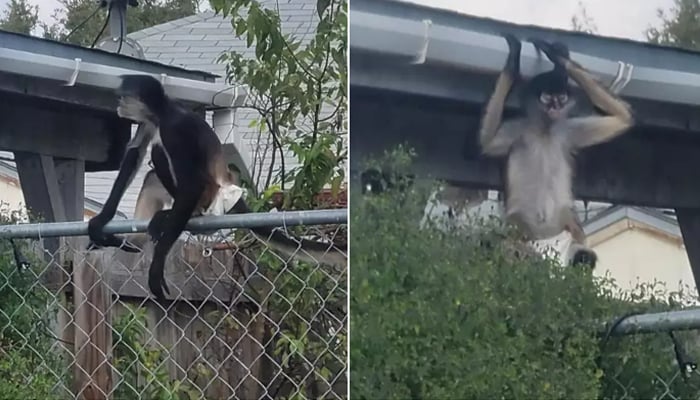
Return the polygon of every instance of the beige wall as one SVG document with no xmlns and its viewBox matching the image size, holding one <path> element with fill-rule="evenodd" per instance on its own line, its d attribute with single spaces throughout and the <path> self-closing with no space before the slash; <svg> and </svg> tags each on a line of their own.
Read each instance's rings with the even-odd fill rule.
<svg viewBox="0 0 700 400">
<path fill-rule="evenodd" d="M 21 209 L 19 208 L 25 205 L 22 191 L 18 181 L 12 178 L 0 176 L 0 203 L 2 203 L 3 208 L 8 207 L 10 211 Z M 86 221 L 95 214 L 85 209 L 84 220 Z"/>
<path fill-rule="evenodd" d="M 599 263 L 596 269 L 596 275 L 603 276 L 607 270 L 621 288 L 627 289 L 633 288 L 638 280 L 644 282 L 651 282 L 655 280 L 665 282 L 668 290 L 674 291 L 679 289 L 679 280 L 684 285 L 690 285 L 694 288 L 694 281 L 688 258 L 681 238 L 667 234 L 647 225 L 626 219 L 588 236 L 588 243 L 597 253 L 599 257 Z"/>
<path fill-rule="evenodd" d="M 20 208 L 24 204 L 23 195 L 20 188 L 18 183 L 12 179 L 7 179 L 0 177 L 0 202 L 4 203 L 2 207 L 7 207 L 11 210 L 16 210 Z"/>
</svg>

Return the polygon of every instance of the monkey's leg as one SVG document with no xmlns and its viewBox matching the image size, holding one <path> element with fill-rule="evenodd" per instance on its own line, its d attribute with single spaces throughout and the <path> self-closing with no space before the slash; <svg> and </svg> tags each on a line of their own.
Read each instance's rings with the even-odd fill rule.
<svg viewBox="0 0 700 400">
<path fill-rule="evenodd" d="M 565 223 L 564 229 L 570 232 L 574 241 L 570 247 L 568 253 L 569 265 L 588 265 L 591 269 L 595 268 L 597 261 L 597 256 L 594 251 L 585 245 L 585 234 L 578 218 L 574 210 L 572 209 L 568 209 L 561 211 L 564 213 Z"/>
<path fill-rule="evenodd" d="M 162 224 L 162 234 L 156 244 L 152 261 L 149 271 L 149 288 L 156 298 L 160 301 L 164 299 L 164 293 L 171 294 L 164 278 L 164 268 L 167 255 L 171 248 L 185 228 L 187 223 L 191 217 L 205 190 L 205 183 L 198 177 L 193 175 L 183 183 L 183 190 L 179 191 L 174 200 L 173 206 L 167 218 L 165 218 Z"/>
<path fill-rule="evenodd" d="M 169 194 L 174 198 L 177 192 L 176 181 L 174 177 L 171 163 L 165 149 L 160 145 L 156 144 L 152 146 L 151 155 L 155 173 L 158 179 Z M 159 210 L 154 214 L 150 220 L 147 231 L 153 241 L 158 241 L 162 235 L 164 222 L 169 214 L 171 210 Z"/>
<path fill-rule="evenodd" d="M 158 178 L 170 195 L 170 196 L 174 197 L 177 191 L 177 187 L 171 169 L 170 161 L 164 148 L 159 145 L 152 145 L 151 156 L 153 162 L 154 170 Z"/>
<path fill-rule="evenodd" d="M 119 247 L 128 252 L 140 252 L 140 249 L 128 243 L 126 239 L 113 234 L 105 234 L 103 231 L 104 226 L 113 219 L 120 201 L 126 189 L 133 179 L 145 156 L 148 145 L 154 134 L 155 130 L 153 126 L 149 124 L 144 123 L 140 124 L 134 137 L 128 146 L 117 177 L 111 190 L 108 198 L 99 214 L 92 218 L 88 224 L 88 234 L 91 241 L 87 249 L 106 246 L 111 247 Z"/>
</svg>

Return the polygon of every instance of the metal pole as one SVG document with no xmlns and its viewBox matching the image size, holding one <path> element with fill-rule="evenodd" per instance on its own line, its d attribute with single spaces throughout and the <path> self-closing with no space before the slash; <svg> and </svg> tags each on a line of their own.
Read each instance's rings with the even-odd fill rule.
<svg viewBox="0 0 700 400">
<path fill-rule="evenodd" d="M 700 308 L 696 309 L 691 309 L 676 311 L 642 314 L 630 316 L 624 319 L 611 333 L 612 336 L 617 336 L 637 334 L 642 334 L 680 330 L 700 329 Z"/>
<path fill-rule="evenodd" d="M 207 216 L 192 218 L 185 229 L 193 232 L 232 228 L 243 228 L 285 226 L 333 224 L 342 224 L 347 223 L 347 209 L 340 209 L 336 210 L 322 210 L 275 212 L 268 212 L 215 216 Z M 6 225 L 0 226 L 0 238 L 39 238 L 65 236 L 80 236 L 87 235 L 87 222 L 57 222 L 49 223 Z M 145 220 L 123 220 L 119 221 L 112 221 L 104 227 L 104 233 L 132 233 L 145 232 L 149 221 Z"/>
<path fill-rule="evenodd" d="M 126 11 L 127 5 L 126 0 L 108 0 L 108 6 L 111 10 L 110 17 L 109 21 L 110 33 L 111 38 L 119 39 L 126 35 Z"/>
</svg>

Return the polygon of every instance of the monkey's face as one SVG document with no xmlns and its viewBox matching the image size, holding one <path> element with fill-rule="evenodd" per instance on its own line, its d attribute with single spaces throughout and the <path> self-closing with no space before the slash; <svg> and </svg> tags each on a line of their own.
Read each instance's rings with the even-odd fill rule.
<svg viewBox="0 0 700 400">
<path fill-rule="evenodd" d="M 539 93 L 537 101 L 539 110 L 551 121 L 556 121 L 567 117 L 569 112 L 573 106 L 574 102 L 569 96 L 568 91 L 548 92 L 544 91 Z"/>
<path fill-rule="evenodd" d="M 131 120 L 137 122 L 145 122 L 151 120 L 152 118 L 145 104 L 141 100 L 136 97 L 130 96 L 123 96 L 119 98 L 119 103 L 117 109 L 117 113 L 119 117 Z"/>
</svg>

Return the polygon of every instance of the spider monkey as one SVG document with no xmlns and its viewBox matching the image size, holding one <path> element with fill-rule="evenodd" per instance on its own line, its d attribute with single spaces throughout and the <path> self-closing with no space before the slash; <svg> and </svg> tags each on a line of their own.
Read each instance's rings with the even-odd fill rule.
<svg viewBox="0 0 700 400">
<path fill-rule="evenodd" d="M 150 75 L 122 75 L 120 87 L 115 91 L 120 100 L 116 111 L 119 117 L 131 120 L 139 124 L 136 134 L 128 145 L 116 179 L 103 209 L 88 222 L 89 249 L 101 247 L 118 247 L 127 252 L 140 252 L 139 248 L 122 237 L 102 232 L 104 227 L 114 216 L 119 202 L 142 162 L 148 147 L 152 142 L 151 159 L 154 168 L 146 175 L 137 203 L 135 213 L 137 218 L 151 219 L 146 232 L 156 242 L 148 279 L 149 289 L 159 301 L 164 300 L 164 293 L 171 294 L 164 278 L 164 268 L 167 254 L 185 228 L 190 218 L 207 212 L 221 193 L 231 188 L 242 191 L 237 185 L 238 179 L 226 164 L 222 145 L 216 134 L 203 118 L 167 96 L 161 83 Z M 271 239 L 270 245 L 289 255 L 306 261 L 345 265 L 345 255 L 324 243 L 305 239 L 295 240 L 277 230 L 265 227 L 250 228 L 253 233 Z M 228 204 L 227 211 L 238 213 L 252 212 L 239 194 L 234 204 Z M 172 202 L 170 210 L 162 208 Z"/>
<path fill-rule="evenodd" d="M 596 253 L 584 245 L 585 235 L 575 211 L 572 189 L 573 157 L 578 149 L 606 142 L 626 132 L 634 123 L 630 106 L 599 84 L 589 72 L 570 58 L 568 49 L 563 43 L 550 43 L 537 39 L 530 40 L 538 50 L 544 53 L 555 64 L 552 70 L 533 77 L 526 85 L 522 93 L 521 104 L 525 117 L 503 121 L 504 103 L 515 83 L 520 82 L 520 60 L 521 42 L 512 34 L 504 34 L 510 50 L 505 65 L 497 80 L 494 92 L 488 102 L 481 123 L 479 135 L 482 153 L 489 156 L 506 157 L 505 186 L 506 219 L 518 227 L 529 240 L 547 239 L 568 230 L 574 240 L 568 258 L 571 263 L 585 263 L 593 270 L 597 261 Z M 605 115 L 569 117 L 575 102 L 570 94 L 569 77 L 573 79 L 597 108 Z"/>
</svg>

